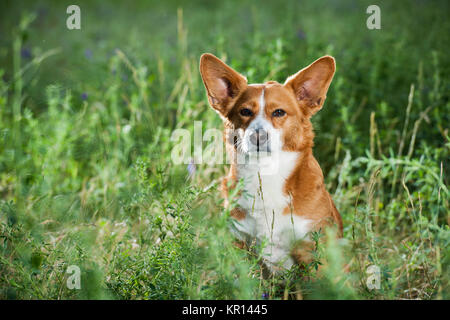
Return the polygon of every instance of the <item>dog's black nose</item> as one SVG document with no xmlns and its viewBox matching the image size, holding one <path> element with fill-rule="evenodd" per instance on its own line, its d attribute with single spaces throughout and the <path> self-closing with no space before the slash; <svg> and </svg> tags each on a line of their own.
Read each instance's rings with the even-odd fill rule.
<svg viewBox="0 0 450 320">
<path fill-rule="evenodd" d="M 268 132 L 263 129 L 256 129 L 255 131 L 251 133 L 250 138 L 250 142 L 254 145 L 258 146 L 262 145 L 266 143 L 268 139 Z"/>
</svg>

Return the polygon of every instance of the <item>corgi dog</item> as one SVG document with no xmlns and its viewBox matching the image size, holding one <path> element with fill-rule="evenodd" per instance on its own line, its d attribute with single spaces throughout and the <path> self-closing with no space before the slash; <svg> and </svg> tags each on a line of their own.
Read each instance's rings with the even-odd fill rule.
<svg viewBox="0 0 450 320">
<path fill-rule="evenodd" d="M 327 92 L 335 72 L 335 59 L 330 56 L 322 57 L 290 77 L 282 84 L 275 81 L 269 81 L 263 84 L 248 84 L 247 79 L 212 54 L 206 53 L 200 57 L 200 71 L 210 105 L 222 118 L 225 129 L 224 138 L 228 155 L 231 163 L 228 175 L 223 179 L 222 188 L 224 198 L 228 199 L 228 191 L 242 181 L 242 186 L 235 204 L 231 209 L 232 225 L 231 230 L 240 241 L 249 245 L 256 242 L 262 245 L 262 258 L 269 271 L 275 272 L 290 268 L 293 264 L 309 263 L 312 259 L 311 252 L 315 246 L 311 238 L 311 231 L 318 231 L 333 225 L 337 226 L 338 236 L 342 236 L 342 222 L 341 217 L 324 185 L 323 173 L 312 152 L 314 133 L 310 119 L 324 104 Z"/>
</svg>

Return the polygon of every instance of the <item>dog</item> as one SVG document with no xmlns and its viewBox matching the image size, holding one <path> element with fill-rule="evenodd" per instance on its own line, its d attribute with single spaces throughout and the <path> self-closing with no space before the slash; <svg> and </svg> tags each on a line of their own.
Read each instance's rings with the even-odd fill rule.
<svg viewBox="0 0 450 320">
<path fill-rule="evenodd" d="M 232 231 L 238 240 L 249 245 L 254 241 L 263 245 L 261 254 L 265 265 L 273 272 L 291 268 L 294 264 L 311 263 L 314 243 L 310 233 L 332 226 L 337 226 L 338 237 L 342 237 L 343 226 L 341 217 L 324 185 L 323 173 L 312 152 L 314 133 L 310 119 L 324 104 L 327 92 L 335 72 L 335 59 L 330 56 L 323 56 L 287 79 L 283 85 L 273 80 L 262 84 L 248 84 L 246 78 L 210 53 L 204 53 L 200 59 L 200 72 L 206 91 L 209 104 L 222 118 L 225 130 L 224 138 L 231 165 L 227 176 L 223 179 L 222 192 L 225 199 L 225 206 L 229 206 L 228 197 L 229 189 L 236 187 L 239 181 L 243 184 L 235 205 L 230 212 L 232 219 Z"/>
</svg>

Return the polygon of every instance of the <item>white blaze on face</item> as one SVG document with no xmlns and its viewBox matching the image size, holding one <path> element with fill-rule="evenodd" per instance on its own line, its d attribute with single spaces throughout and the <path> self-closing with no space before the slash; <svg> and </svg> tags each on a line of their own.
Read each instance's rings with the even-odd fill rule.
<svg viewBox="0 0 450 320">
<path fill-rule="evenodd" d="M 262 91 L 259 102 L 260 106 L 258 117 L 262 117 L 264 118 L 265 101 L 264 94 L 265 96 L 265 88 L 263 88 Z"/>
<path fill-rule="evenodd" d="M 259 111 L 256 117 L 252 121 L 248 127 L 245 131 L 243 138 L 242 150 L 247 153 L 254 153 L 258 152 L 258 148 L 250 142 L 250 138 L 251 134 L 258 130 L 264 130 L 268 135 L 268 140 L 266 144 L 259 147 L 259 152 L 262 156 L 265 153 L 272 153 L 276 152 L 281 151 L 281 134 L 280 130 L 275 129 L 272 124 L 270 120 L 266 118 L 265 111 L 266 102 L 265 101 L 265 89 L 263 86 L 259 102 Z"/>
</svg>

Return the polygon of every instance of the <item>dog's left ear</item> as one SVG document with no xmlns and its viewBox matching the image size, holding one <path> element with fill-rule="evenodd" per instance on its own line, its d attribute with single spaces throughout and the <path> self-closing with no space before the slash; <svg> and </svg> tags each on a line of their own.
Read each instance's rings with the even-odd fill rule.
<svg viewBox="0 0 450 320">
<path fill-rule="evenodd" d="M 330 56 L 324 56 L 315 61 L 307 67 L 301 70 L 288 78 L 285 82 L 285 87 L 290 88 L 294 93 L 301 107 L 307 110 L 308 114 L 312 115 L 321 109 L 326 98 L 326 94 L 327 92 L 335 72 L 335 59 Z"/>
</svg>

